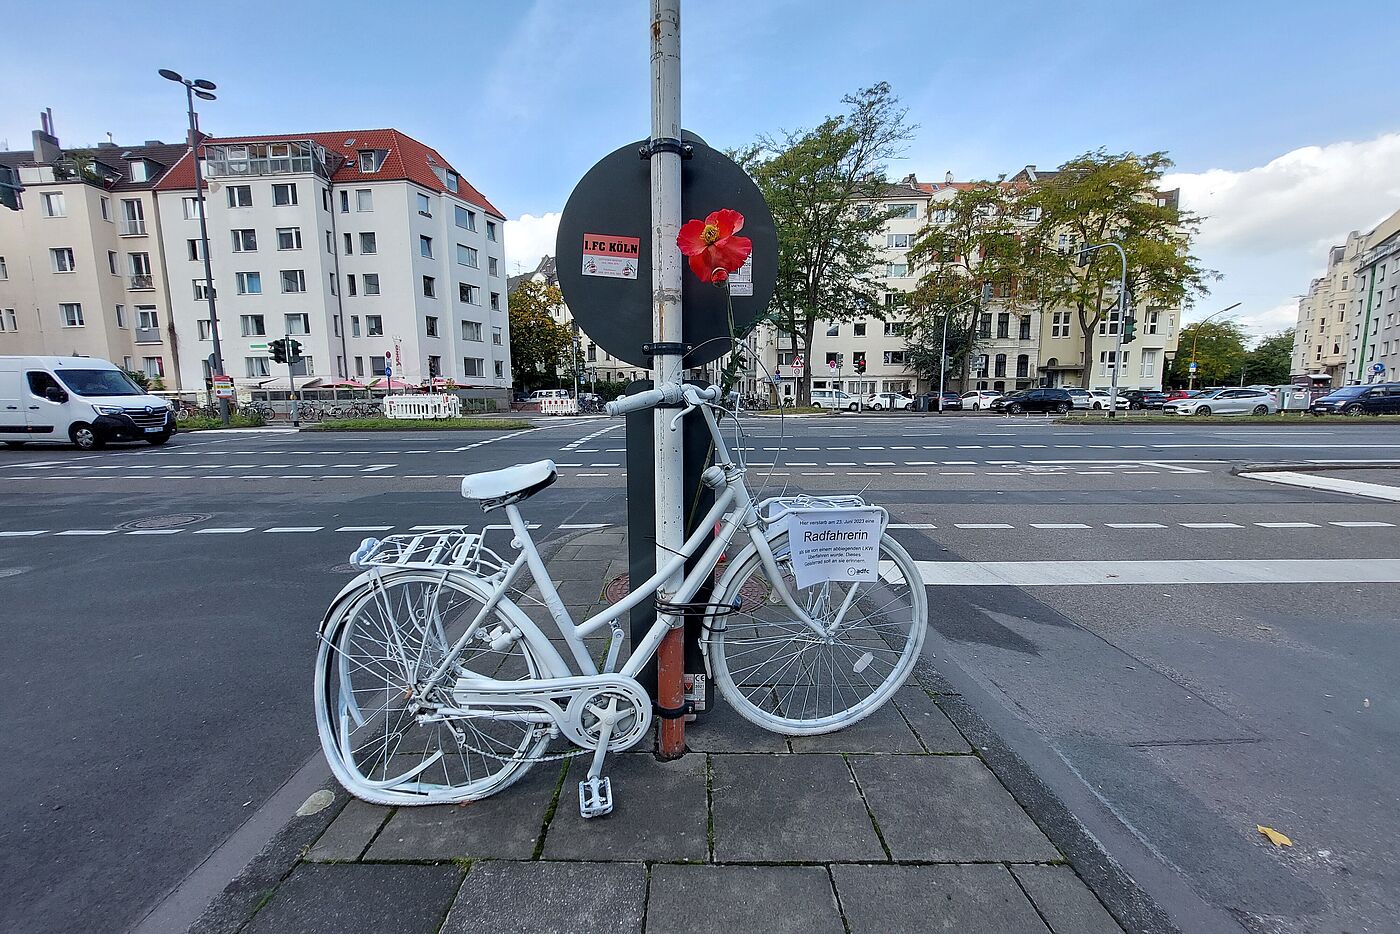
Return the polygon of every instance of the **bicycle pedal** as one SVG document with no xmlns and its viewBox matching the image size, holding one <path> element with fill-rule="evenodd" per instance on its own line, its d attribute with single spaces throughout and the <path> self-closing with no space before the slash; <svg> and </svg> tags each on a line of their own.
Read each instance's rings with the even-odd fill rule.
<svg viewBox="0 0 1400 934">
<path fill-rule="evenodd" d="M 607 815 L 613 811 L 613 800 L 611 790 L 610 779 L 606 777 L 589 778 L 579 782 L 579 800 L 581 816 L 585 819 Z"/>
</svg>

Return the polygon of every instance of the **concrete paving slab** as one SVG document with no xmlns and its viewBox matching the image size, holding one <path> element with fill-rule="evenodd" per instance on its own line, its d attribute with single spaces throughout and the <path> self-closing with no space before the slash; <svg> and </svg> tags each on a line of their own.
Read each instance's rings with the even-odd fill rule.
<svg viewBox="0 0 1400 934">
<path fill-rule="evenodd" d="M 985 765 L 973 756 L 861 756 L 850 759 L 861 788 L 895 860 L 962 861 L 1047 861 L 1061 856 Z"/>
<path fill-rule="evenodd" d="M 647 934 L 673 934 L 678 931 L 712 931 L 727 934 L 846 934 L 826 868 L 817 866 L 730 866 L 661 864 L 652 868 L 646 927 Z"/>
<path fill-rule="evenodd" d="M 456 865 L 423 866 L 417 865 L 358 864 L 323 865 L 301 864 L 277 890 L 271 902 L 258 912 L 245 930 L 246 934 L 378 934 L 391 930 L 397 934 L 436 934 L 463 876 Z"/>
<path fill-rule="evenodd" d="M 1012 865 L 1011 871 L 1055 934 L 1122 934 L 1122 929 L 1070 866 L 1061 865 Z"/>
<path fill-rule="evenodd" d="M 755 861 L 827 862 L 837 860 L 882 860 L 886 856 L 846 763 L 839 755 L 719 755 L 712 757 L 713 818 L 716 862 Z"/>
<path fill-rule="evenodd" d="M 850 934 L 924 934 L 928 932 L 956 932 L 960 934 L 1050 934 L 1004 865 L 938 865 L 924 866 L 838 865 L 831 868 Z"/>
<path fill-rule="evenodd" d="M 584 553 L 566 560 L 554 560 L 549 565 L 550 574 L 557 582 L 572 581 L 586 581 L 593 585 L 606 584 L 606 574 L 611 562 L 606 556 L 601 557 L 598 549 L 587 549 Z"/>
<path fill-rule="evenodd" d="M 784 753 L 789 751 L 787 737 L 762 729 L 742 717 L 715 692 L 714 707 L 700 715 L 696 722 L 686 723 L 686 744 L 689 749 L 696 752 L 723 753 Z"/>
<path fill-rule="evenodd" d="M 513 784 L 492 797 L 464 805 L 448 805 L 398 808 L 365 855 L 370 860 L 438 860 L 456 858 L 492 858 L 529 859 L 535 851 L 546 811 L 557 787 L 562 766 L 558 763 L 539 763 Z"/>
<path fill-rule="evenodd" d="M 937 753 L 970 753 L 971 746 L 940 707 L 920 686 L 906 686 L 896 693 L 894 701 L 928 752 Z"/>
<path fill-rule="evenodd" d="M 609 756 L 605 768 L 611 782 L 615 808 L 609 816 L 584 820 L 578 812 L 578 782 L 587 772 L 586 760 L 580 759 L 571 766 L 546 838 L 544 853 L 545 859 L 602 860 L 706 860 L 708 856 L 708 824 L 705 756 L 692 754 L 671 762 L 660 762 L 651 753 L 640 752 Z"/>
<path fill-rule="evenodd" d="M 646 869 L 641 863 L 564 862 L 487 862 L 473 865 L 442 928 L 442 934 L 630 934 L 642 933 L 647 889 Z"/>
<path fill-rule="evenodd" d="M 887 703 L 862 720 L 837 732 L 809 736 L 792 737 L 790 741 L 794 752 L 922 753 L 924 748 L 894 704 Z"/>
<path fill-rule="evenodd" d="M 391 809 L 352 799 L 310 849 L 304 859 L 312 862 L 335 861 L 351 861 L 359 859 L 390 815 Z"/>
</svg>

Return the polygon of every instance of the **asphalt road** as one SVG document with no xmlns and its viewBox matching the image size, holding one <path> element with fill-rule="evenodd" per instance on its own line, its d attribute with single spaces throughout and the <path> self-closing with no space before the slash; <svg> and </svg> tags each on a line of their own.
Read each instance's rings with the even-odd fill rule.
<svg viewBox="0 0 1400 934">
<path fill-rule="evenodd" d="M 1179 917 L 1252 931 L 1394 931 L 1400 912 L 1400 843 L 1396 843 L 1400 648 L 1396 621 L 1399 506 L 1367 499 L 1261 483 L 1229 474 L 1233 463 L 1400 460 L 1400 431 L 1383 426 L 1050 426 L 1044 419 L 867 417 L 746 421 L 751 486 L 768 490 L 859 491 L 890 508 L 896 533 L 932 578 L 930 660 L 1065 798 L 1091 802 L 1080 818 Z M 13 753 L 0 760 L 0 930 L 31 932 L 128 929 L 317 752 L 308 691 L 316 622 L 349 570 L 342 565 L 361 537 L 423 525 L 483 522 L 481 510 L 455 494 L 460 474 L 548 456 L 560 466 L 560 481 L 525 507 L 543 539 L 626 518 L 621 423 L 601 418 L 546 422 L 530 432 L 181 435 L 164 448 L 128 447 L 93 453 L 43 445 L 0 454 L 0 625 L 9 645 L 0 662 L 10 702 L 0 707 L 0 735 Z M 1288 833 L 1296 845 L 1276 850 L 1255 830 L 1262 823 Z M 1233 578 L 1244 560 L 1270 583 Z"/>
</svg>

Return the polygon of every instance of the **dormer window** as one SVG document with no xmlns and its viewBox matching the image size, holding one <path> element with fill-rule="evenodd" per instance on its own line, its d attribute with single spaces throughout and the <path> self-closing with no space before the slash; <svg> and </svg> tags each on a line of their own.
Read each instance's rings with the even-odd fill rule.
<svg viewBox="0 0 1400 934">
<path fill-rule="evenodd" d="M 150 163 L 143 159 L 136 159 L 129 162 L 130 170 L 130 177 L 132 182 L 144 182 L 150 179 Z"/>
<path fill-rule="evenodd" d="M 376 173 L 382 165 L 388 152 L 381 150 L 359 150 L 359 170 L 363 173 Z"/>
</svg>

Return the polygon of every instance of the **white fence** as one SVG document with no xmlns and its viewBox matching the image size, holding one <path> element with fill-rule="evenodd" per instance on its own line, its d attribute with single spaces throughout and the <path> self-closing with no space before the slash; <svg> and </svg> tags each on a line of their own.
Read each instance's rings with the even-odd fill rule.
<svg viewBox="0 0 1400 934">
<path fill-rule="evenodd" d="M 547 398 L 539 400 L 541 414 L 573 415 L 578 413 L 578 405 L 576 400 L 571 398 Z"/>
<path fill-rule="evenodd" d="M 384 398 L 383 405 L 386 416 L 395 419 L 426 419 L 453 418 L 461 416 L 461 401 L 455 394 L 414 394 L 412 395 L 389 395 Z"/>
</svg>

